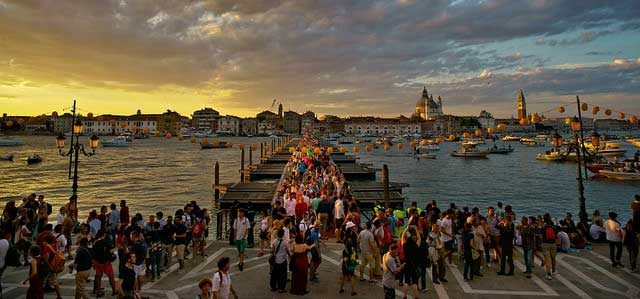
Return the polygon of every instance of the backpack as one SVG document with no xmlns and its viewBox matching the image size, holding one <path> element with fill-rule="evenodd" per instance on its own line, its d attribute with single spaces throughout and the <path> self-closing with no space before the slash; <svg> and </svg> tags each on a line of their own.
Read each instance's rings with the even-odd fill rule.
<svg viewBox="0 0 640 299">
<path fill-rule="evenodd" d="M 388 245 L 392 243 L 393 241 L 393 235 L 389 226 L 388 225 L 384 225 L 383 228 L 384 235 L 382 239 L 383 243 L 383 244 Z"/>
<path fill-rule="evenodd" d="M 53 249 L 52 245 L 47 244 L 47 245 L 53 252 L 53 256 L 49 257 L 48 267 L 52 272 L 57 273 L 63 272 L 65 268 L 65 264 L 66 260 L 63 253 L 59 251 Z"/>
<path fill-rule="evenodd" d="M 544 239 L 545 243 L 555 243 L 557 236 L 556 238 L 556 233 L 553 227 L 551 226 L 545 226 L 544 229 Z"/>
<path fill-rule="evenodd" d="M 201 223 L 196 223 L 192 228 L 192 233 L 194 238 L 198 239 L 201 238 L 203 231 L 203 224 Z"/>
<path fill-rule="evenodd" d="M 9 266 L 12 267 L 19 267 L 21 266 L 20 259 L 21 254 L 17 247 L 9 243 L 9 248 L 5 256 L 5 267 Z"/>
</svg>

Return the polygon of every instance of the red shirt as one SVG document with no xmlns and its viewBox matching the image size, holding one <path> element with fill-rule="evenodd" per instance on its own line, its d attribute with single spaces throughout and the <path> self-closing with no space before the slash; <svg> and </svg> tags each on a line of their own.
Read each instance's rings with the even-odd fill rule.
<svg viewBox="0 0 640 299">
<path fill-rule="evenodd" d="M 303 217 L 308 208 L 306 203 L 303 201 L 299 201 L 295 206 L 295 215 L 298 217 Z"/>
</svg>

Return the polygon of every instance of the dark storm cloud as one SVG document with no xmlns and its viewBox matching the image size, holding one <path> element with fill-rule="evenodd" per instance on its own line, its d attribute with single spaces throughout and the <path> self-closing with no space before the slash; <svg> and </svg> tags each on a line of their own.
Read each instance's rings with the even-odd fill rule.
<svg viewBox="0 0 640 299">
<path fill-rule="evenodd" d="M 167 85 L 193 89 L 204 95 L 209 94 L 208 90 L 227 89 L 235 91 L 232 100 L 253 108 L 274 97 L 285 100 L 292 108 L 305 107 L 335 113 L 389 113 L 401 105 L 412 105 L 420 85 L 414 78 L 462 77 L 454 80 L 459 82 L 471 73 L 478 75 L 485 70 L 495 71 L 544 65 L 548 58 L 525 54 L 517 49 L 506 53 L 481 48 L 487 43 L 506 42 L 517 38 L 542 37 L 535 43 L 564 45 L 550 36 L 580 30 L 587 30 L 563 44 L 597 42 L 598 38 L 613 33 L 607 29 L 615 23 L 618 31 L 637 30 L 640 5 L 637 1 L 470 0 L 390 1 L 278 1 L 274 0 L 256 1 L 184 1 L 172 0 L 36 1 L 0 0 L 0 52 L 0 61 L 11 58 L 20 66 L 9 70 L 0 63 L 0 78 L 18 77 L 49 84 L 79 84 L 137 90 L 150 90 Z M 576 77 L 587 70 L 580 68 L 572 72 L 562 72 L 535 80 L 554 79 L 557 84 L 545 83 L 548 92 L 562 92 L 570 90 L 588 90 L 594 86 L 589 80 L 563 80 L 562 76 Z M 626 92 L 633 89 L 634 80 L 626 80 L 615 91 Z M 444 84 L 441 93 L 457 91 Z M 515 80 L 508 88 L 519 89 Z M 468 87 L 476 84 L 471 80 L 463 83 Z M 496 99 L 495 91 L 486 95 Z M 327 105 L 313 106 L 325 100 Z M 503 89 L 509 95 L 513 90 Z"/>
</svg>

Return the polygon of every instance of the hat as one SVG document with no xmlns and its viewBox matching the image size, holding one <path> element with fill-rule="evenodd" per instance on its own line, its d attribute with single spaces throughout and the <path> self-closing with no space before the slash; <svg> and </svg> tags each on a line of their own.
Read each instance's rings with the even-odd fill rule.
<svg viewBox="0 0 640 299">
<path fill-rule="evenodd" d="M 348 229 L 352 227 L 356 226 L 353 222 L 349 221 L 348 223 L 347 221 L 346 228 Z"/>
</svg>

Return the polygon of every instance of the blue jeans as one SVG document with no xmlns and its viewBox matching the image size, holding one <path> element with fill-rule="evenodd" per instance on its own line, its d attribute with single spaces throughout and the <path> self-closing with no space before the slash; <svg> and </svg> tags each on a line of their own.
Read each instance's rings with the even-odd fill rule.
<svg viewBox="0 0 640 299">
<path fill-rule="evenodd" d="M 162 251 L 157 251 L 155 252 L 151 252 L 151 264 L 152 276 L 153 278 L 160 277 L 160 268 L 162 257 Z"/>
<path fill-rule="evenodd" d="M 527 273 L 531 273 L 532 272 L 533 256 L 533 251 L 530 247 L 529 249 L 524 249 L 523 258 L 524 256 L 524 262 L 526 267 L 526 271 Z"/>
</svg>

